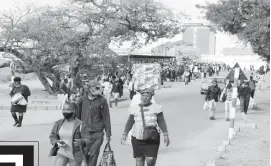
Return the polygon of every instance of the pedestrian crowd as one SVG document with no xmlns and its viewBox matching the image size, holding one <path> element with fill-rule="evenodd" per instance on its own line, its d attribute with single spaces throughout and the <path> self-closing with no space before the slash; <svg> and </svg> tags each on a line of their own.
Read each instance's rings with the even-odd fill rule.
<svg viewBox="0 0 271 166">
<path fill-rule="evenodd" d="M 148 166 L 155 166 L 160 143 L 160 135 L 163 134 L 164 138 L 164 142 L 167 147 L 170 144 L 169 133 L 163 113 L 163 107 L 155 102 L 154 94 L 155 90 L 150 88 L 138 90 L 133 88 L 132 73 L 129 72 L 122 75 L 108 73 L 91 78 L 87 73 L 84 73 L 74 80 L 69 74 L 62 77 L 60 82 L 58 94 L 59 107 L 64 117 L 54 123 L 49 137 L 52 145 L 49 156 L 55 156 L 55 166 L 65 166 L 69 164 L 71 166 L 96 166 L 98 161 L 99 153 L 105 137 L 106 147 L 110 149 L 110 144 L 112 133 L 111 127 L 110 110 L 113 106 L 118 109 L 118 103 L 123 95 L 123 86 L 127 83 L 130 94 L 131 104 L 129 108 L 129 116 L 121 140 L 121 144 L 128 144 L 132 145 L 134 159 L 135 157 L 137 166 L 144 166 L 146 161 Z M 180 65 L 172 64 L 163 64 L 163 69 L 161 72 L 161 83 L 164 81 L 181 81 L 187 84 L 194 79 L 211 77 L 216 74 L 218 76 L 221 71 L 229 71 L 230 67 L 225 64 L 188 63 L 184 63 Z M 233 80 L 228 80 L 222 89 L 219 88 L 216 79 L 208 89 L 205 98 L 206 102 L 205 107 L 208 111 L 210 120 L 215 120 L 216 106 L 217 102 L 224 102 L 225 106 L 225 119 L 229 122 L 229 111 L 232 105 L 233 84 Z M 14 77 L 10 93 L 12 99 L 11 114 L 15 122 L 14 126 L 22 127 L 23 113 L 26 113 L 28 98 L 31 94 L 29 88 L 25 85 L 21 84 L 21 77 Z M 254 97 L 257 81 L 251 76 L 249 81 L 242 80 L 238 86 L 238 98 L 240 102 L 240 109 L 242 113 L 247 114 L 249 103 Z M 108 162 L 115 163 L 113 154 L 100 162 Z M 19 113 L 19 118 L 15 114 Z"/>
</svg>

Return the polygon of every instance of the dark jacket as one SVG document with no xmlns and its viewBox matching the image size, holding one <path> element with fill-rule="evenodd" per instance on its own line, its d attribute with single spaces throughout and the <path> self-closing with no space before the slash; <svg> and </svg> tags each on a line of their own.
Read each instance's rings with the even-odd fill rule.
<svg viewBox="0 0 271 166">
<path fill-rule="evenodd" d="M 210 86 L 208 89 L 205 100 L 207 101 L 208 100 L 209 101 L 213 99 L 217 102 L 218 102 L 219 96 L 220 98 L 221 90 L 218 86 Z"/>
<path fill-rule="evenodd" d="M 250 97 L 251 88 L 248 86 L 244 86 L 246 87 L 239 86 L 238 89 L 238 98 L 243 97 L 248 98 L 246 97 Z"/>
<path fill-rule="evenodd" d="M 16 93 L 20 92 L 27 102 L 28 102 L 28 96 L 32 95 L 31 94 L 30 90 L 29 89 L 26 85 L 21 85 L 21 88 L 19 88 L 13 87 L 10 93 L 10 96 L 13 97 Z M 18 113 L 26 112 L 27 106 L 28 105 L 13 105 L 12 103 L 11 108 L 11 112 L 20 112 Z"/>
<path fill-rule="evenodd" d="M 72 133 L 73 137 L 73 141 L 76 139 L 80 139 L 82 138 L 85 142 L 85 143 L 82 148 L 84 149 L 91 144 L 90 135 L 89 133 L 83 125 L 81 128 L 81 132 L 80 129 L 81 124 L 82 126 L 82 121 L 78 120 L 80 119 L 75 118 L 75 122 L 74 127 Z M 60 140 L 59 131 L 61 127 L 65 120 L 66 119 L 62 119 L 57 121 L 56 121 L 51 132 L 49 137 L 50 139 L 50 141 L 53 146 L 57 146 L 56 144 L 57 140 Z M 82 161 L 86 152 L 88 151 L 84 150 L 83 149 L 84 153 L 79 149 L 74 146 L 74 144 L 72 145 L 73 151 L 73 155 L 75 160 L 78 161 Z"/>
<path fill-rule="evenodd" d="M 78 110 L 76 113 L 76 117 L 82 121 L 87 127 L 90 133 L 91 132 L 102 132 L 105 128 L 106 136 L 111 136 L 111 128 L 110 115 L 107 101 L 104 97 L 100 96 L 97 98 L 93 100 L 89 100 L 87 96 L 81 96 L 77 102 Z"/>
<path fill-rule="evenodd" d="M 113 84 L 112 91 L 110 92 L 115 93 L 120 93 L 121 91 L 121 85 L 119 81 L 117 82 L 114 81 L 112 84 Z"/>
</svg>

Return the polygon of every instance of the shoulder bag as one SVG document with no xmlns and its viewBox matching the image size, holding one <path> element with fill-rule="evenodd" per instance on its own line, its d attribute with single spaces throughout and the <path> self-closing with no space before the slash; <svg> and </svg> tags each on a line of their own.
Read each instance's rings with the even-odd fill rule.
<svg viewBox="0 0 271 166">
<path fill-rule="evenodd" d="M 146 126 L 145 118 L 143 110 L 143 106 L 141 105 L 140 104 L 141 112 L 142 120 L 144 129 L 143 134 L 143 140 L 155 140 L 155 141 L 159 139 L 159 134 L 157 128 L 152 126 Z"/>
<path fill-rule="evenodd" d="M 227 97 L 227 88 L 225 88 L 225 92 L 222 97 L 222 102 L 225 102 Z"/>
</svg>

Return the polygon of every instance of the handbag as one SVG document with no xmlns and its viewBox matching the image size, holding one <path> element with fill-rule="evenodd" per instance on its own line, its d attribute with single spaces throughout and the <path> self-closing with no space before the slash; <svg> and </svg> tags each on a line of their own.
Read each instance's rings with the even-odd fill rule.
<svg viewBox="0 0 271 166">
<path fill-rule="evenodd" d="M 54 156 L 56 156 L 59 149 L 58 145 L 56 143 L 51 149 L 49 153 L 49 157 Z"/>
<path fill-rule="evenodd" d="M 24 97 L 19 93 L 17 93 L 13 95 L 11 99 L 11 103 L 15 105 L 17 105 L 17 103 Z"/>
<path fill-rule="evenodd" d="M 203 109 L 205 111 L 207 111 L 209 108 L 208 102 L 204 102 Z"/>
<path fill-rule="evenodd" d="M 114 157 L 113 150 L 112 152 L 111 147 L 109 143 L 110 142 L 108 142 L 105 147 L 104 150 L 102 158 L 99 164 L 99 166 L 116 166 L 116 163 Z"/>
<path fill-rule="evenodd" d="M 146 126 L 146 124 L 143 110 L 143 106 L 141 105 L 140 104 L 141 112 L 142 119 L 144 131 L 143 132 L 143 140 L 155 140 L 155 141 L 159 139 L 159 134 L 157 128 L 152 126 Z"/>
<path fill-rule="evenodd" d="M 226 95 L 227 91 L 227 88 L 225 86 L 225 92 L 222 97 L 221 99 L 223 103 L 224 102 L 225 102 L 227 98 L 227 93 Z"/>
<path fill-rule="evenodd" d="M 29 104 L 28 103 L 24 97 L 20 98 L 22 99 L 17 103 L 17 105 L 21 105 L 25 106 Z"/>
</svg>

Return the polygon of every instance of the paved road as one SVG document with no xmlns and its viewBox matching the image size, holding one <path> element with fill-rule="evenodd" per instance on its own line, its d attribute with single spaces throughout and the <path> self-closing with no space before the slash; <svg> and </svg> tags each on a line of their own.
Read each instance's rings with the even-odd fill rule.
<svg viewBox="0 0 271 166">
<path fill-rule="evenodd" d="M 182 165 L 189 166 L 195 166 L 209 157 L 214 157 L 210 154 L 208 154 L 208 148 L 211 152 L 216 145 L 220 143 L 223 138 L 226 138 L 228 124 L 224 121 L 223 105 L 218 103 L 217 120 L 215 121 L 209 121 L 207 112 L 204 112 L 202 108 L 204 100 L 204 96 L 200 94 L 200 82 L 199 80 L 185 86 L 183 83 L 172 83 L 172 88 L 165 88 L 156 92 L 156 97 L 157 103 L 162 104 L 164 108 L 164 112 L 168 128 L 171 141 L 171 145 L 166 149 L 162 141 L 159 153 L 158 166 L 178 166 Z M 40 141 L 40 166 L 53 166 L 53 158 L 47 158 L 50 146 L 48 136 L 53 124 L 52 122 L 61 117 L 61 113 L 55 111 L 41 112 L 29 111 L 26 115 L 24 125 L 21 129 L 11 127 L 12 123 L 13 123 L 8 111 L 3 111 L 0 115 L 0 122 L 3 121 L 0 125 L 0 140 L 17 141 Z M 118 166 L 122 166 L 135 165 L 135 164 L 132 154 L 132 148 L 129 146 L 124 146 L 120 144 L 120 141 L 128 115 L 127 108 L 129 106 L 130 100 L 122 101 L 118 109 L 111 109 L 112 134 L 112 147 L 114 151 L 116 160 Z M 214 126 L 223 130 L 222 134 L 212 132 Z M 129 96 L 126 88 L 125 99 Z M 217 124 L 224 124 L 221 126 L 217 126 Z M 213 137 L 215 141 L 211 141 Z"/>
</svg>

